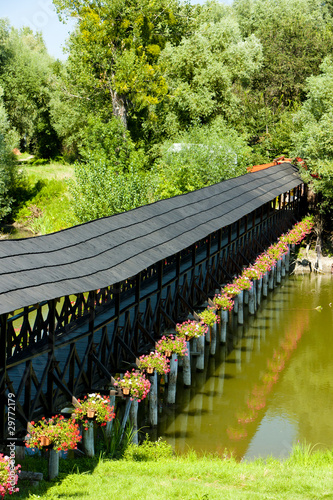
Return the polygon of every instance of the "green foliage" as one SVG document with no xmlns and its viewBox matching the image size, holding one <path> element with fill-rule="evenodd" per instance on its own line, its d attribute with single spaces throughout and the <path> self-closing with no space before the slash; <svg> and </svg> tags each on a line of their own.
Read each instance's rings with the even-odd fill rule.
<svg viewBox="0 0 333 500">
<path fill-rule="evenodd" d="M 33 184 L 29 184 L 21 193 L 21 201 L 25 202 L 18 211 L 15 219 L 25 226 L 30 228 L 35 234 L 46 234 L 64 229 L 71 226 L 75 223 L 70 200 L 68 196 L 67 185 L 64 181 L 55 179 L 49 180 L 40 180 Z"/>
<path fill-rule="evenodd" d="M 294 148 L 294 154 L 306 160 L 308 171 L 301 167 L 300 171 L 306 182 L 311 183 L 315 192 L 319 193 L 320 197 L 320 202 L 319 207 L 322 212 L 331 218 L 331 210 L 333 199 L 333 79 L 333 62 L 331 58 L 326 58 L 321 66 L 322 74 L 317 76 L 310 77 L 306 82 L 307 98 L 303 105 L 301 110 L 297 113 L 294 119 L 297 126 L 297 131 L 293 134 Z"/>
<path fill-rule="evenodd" d="M 17 166 L 16 162 L 5 141 L 4 137 L 0 132 L 0 221 L 11 212 L 12 206 L 14 199 L 15 185 L 18 181 Z"/>
<path fill-rule="evenodd" d="M 156 461 L 162 459 L 167 459 L 172 457 L 174 452 L 173 451 L 172 446 L 165 441 L 161 437 L 156 441 L 150 441 L 148 434 L 147 433 L 145 439 L 140 445 L 136 445 L 132 443 L 128 445 L 124 454 L 124 459 L 128 461 L 133 461 L 137 462 L 146 461 Z"/>
<path fill-rule="evenodd" d="M 260 68 L 261 62 L 261 45 L 258 39 L 252 35 L 244 40 L 241 35 L 237 21 L 234 16 L 221 14 L 215 17 L 216 22 L 204 22 L 198 25 L 196 30 L 189 36 L 183 38 L 178 46 L 168 43 L 162 53 L 160 60 L 165 72 L 167 82 L 170 90 L 167 101 L 164 101 L 164 109 L 160 111 L 164 123 L 163 132 L 171 137 L 195 121 L 205 123 L 218 115 L 222 115 L 232 123 L 239 120 L 238 98 L 233 91 L 234 84 L 244 85 L 248 84 L 254 72 Z"/>
<path fill-rule="evenodd" d="M 304 100 L 304 83 L 306 78 L 313 74 L 318 74 L 321 61 L 332 49 L 332 29 L 331 18 L 326 16 L 321 3 L 311 0 L 260 0 L 256 1 L 244 0 L 235 0 L 234 7 L 244 36 L 255 35 L 261 42 L 263 49 L 263 66 L 252 81 L 252 90 L 256 93 L 264 92 L 266 105 L 271 102 L 275 108 L 273 98 L 277 104 L 281 97 L 284 105 L 288 105 L 295 100 L 300 101 Z"/>
<path fill-rule="evenodd" d="M 156 162 L 156 170 L 159 180 L 157 191 L 157 197 L 165 198 L 195 190 L 247 172 L 245 168 L 250 153 L 250 149 L 245 142 L 234 130 L 227 127 L 223 120 L 217 118 L 210 126 L 192 127 L 189 131 L 179 135 L 174 143 L 168 142 L 163 146 L 160 160 Z"/>
<path fill-rule="evenodd" d="M 4 46 L 7 55 L 5 65 L 0 68 L 0 80 L 4 93 L 4 103 L 11 128 L 16 130 L 19 135 L 22 149 L 27 148 L 37 154 L 49 157 L 54 155 L 60 147 L 59 141 L 50 120 L 49 106 L 50 94 L 50 84 L 53 60 L 47 53 L 45 46 L 40 34 L 35 34 L 28 28 L 23 28 L 19 31 L 11 28 L 8 32 L 4 42 Z"/>
</svg>

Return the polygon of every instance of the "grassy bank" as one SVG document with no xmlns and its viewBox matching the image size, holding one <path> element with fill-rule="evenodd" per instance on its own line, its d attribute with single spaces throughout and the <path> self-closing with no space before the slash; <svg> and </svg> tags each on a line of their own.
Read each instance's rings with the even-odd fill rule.
<svg viewBox="0 0 333 500">
<path fill-rule="evenodd" d="M 23 187 L 21 193 L 22 200 L 14 214 L 14 225 L 19 228 L 29 229 L 34 234 L 46 234 L 64 229 L 75 224 L 74 216 L 72 212 L 67 183 L 66 181 L 74 176 L 74 166 L 54 162 L 47 164 L 39 165 L 29 164 L 22 166 L 24 178 Z"/>
<path fill-rule="evenodd" d="M 211 456 L 198 457 L 192 451 L 186 456 L 178 457 L 139 461 L 132 455 L 129 459 L 113 460 L 102 459 L 93 461 L 85 459 L 75 461 L 67 460 L 61 461 L 61 476 L 52 483 L 42 482 L 37 489 L 29 491 L 21 487 L 19 498 L 66 499 L 79 498 L 83 500 L 87 499 L 102 500 L 111 498 L 115 500 L 148 500 L 184 499 L 188 500 L 239 499 L 310 499 L 333 498 L 333 451 L 311 453 L 309 448 L 297 446 L 290 457 L 283 461 L 271 459 L 237 463 L 233 458 L 223 459 Z"/>
</svg>

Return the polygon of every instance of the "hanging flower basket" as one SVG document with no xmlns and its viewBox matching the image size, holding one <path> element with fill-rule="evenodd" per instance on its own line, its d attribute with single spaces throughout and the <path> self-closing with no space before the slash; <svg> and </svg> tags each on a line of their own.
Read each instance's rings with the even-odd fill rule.
<svg viewBox="0 0 333 500">
<path fill-rule="evenodd" d="M 42 447 L 46 447 L 50 446 L 51 442 L 50 438 L 49 438 L 46 436 L 41 436 L 40 439 L 40 443 Z"/>
<path fill-rule="evenodd" d="M 168 336 L 169 337 L 163 336 L 156 344 L 155 349 L 169 358 L 171 357 L 173 353 L 177 354 L 179 356 L 184 356 L 188 355 L 187 350 L 186 341 L 184 337 L 176 336 L 172 335 Z"/>
<path fill-rule="evenodd" d="M 118 378 L 114 385 L 122 390 L 124 395 L 128 392 L 132 400 L 136 399 L 139 402 L 145 398 L 148 394 L 150 390 L 151 385 L 150 380 L 146 379 L 145 375 L 140 372 L 133 369 L 132 372 L 127 371 L 122 379 Z"/>
<path fill-rule="evenodd" d="M 225 294 L 219 294 L 221 295 L 216 295 L 213 299 L 214 304 L 218 311 L 219 310 L 226 310 L 230 311 L 233 309 L 234 303 L 234 302 L 231 297 Z"/>
<path fill-rule="evenodd" d="M 66 420 L 63 415 L 57 415 L 49 419 L 43 418 L 37 422 L 32 421 L 28 426 L 29 431 L 25 439 L 26 443 L 25 444 L 27 448 L 36 448 L 41 449 L 45 447 L 52 447 L 56 451 L 75 449 L 77 448 L 77 444 L 81 439 L 79 425 L 72 420 L 73 419 Z"/>
<path fill-rule="evenodd" d="M 204 323 L 202 321 L 200 322 L 189 320 L 175 326 L 179 336 L 185 338 L 187 342 L 193 338 L 197 338 L 201 336 L 206 334 L 208 330 L 208 326 Z"/>
<path fill-rule="evenodd" d="M 110 401 L 109 397 L 105 397 L 97 393 L 93 393 L 85 396 L 83 400 L 78 399 L 79 406 L 76 407 L 74 411 L 74 420 L 84 425 L 85 429 L 88 423 L 88 419 L 94 418 L 97 425 L 104 426 L 115 417 L 114 411 L 114 407 L 110 406 Z"/>
<path fill-rule="evenodd" d="M 216 323 L 219 321 L 219 317 L 216 315 L 214 311 L 217 309 L 213 308 L 206 308 L 205 310 L 198 314 L 198 315 L 203 322 L 209 327 L 211 327 Z"/>
<path fill-rule="evenodd" d="M 122 390 L 122 392 L 124 396 L 128 396 L 130 393 L 130 389 L 128 387 L 124 387 Z"/>
<path fill-rule="evenodd" d="M 152 374 L 156 370 L 158 374 L 167 374 L 170 370 L 169 363 L 171 362 L 160 352 L 156 351 L 146 355 L 140 356 L 138 366 L 140 370 L 146 370 L 147 374 Z"/>
</svg>

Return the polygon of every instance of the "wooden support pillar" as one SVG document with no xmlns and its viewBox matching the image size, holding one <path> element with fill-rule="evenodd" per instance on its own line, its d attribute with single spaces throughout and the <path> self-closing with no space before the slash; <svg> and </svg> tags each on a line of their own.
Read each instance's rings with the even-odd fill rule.
<svg viewBox="0 0 333 500">
<path fill-rule="evenodd" d="M 279 284 L 281 283 L 282 267 L 282 260 L 280 259 L 279 258 L 276 264 L 276 280 L 277 284 Z"/>
<path fill-rule="evenodd" d="M 290 267 L 290 245 L 288 245 L 288 253 L 286 255 L 285 263 L 286 273 L 289 273 Z"/>
<path fill-rule="evenodd" d="M 191 386 L 191 364 L 190 345 L 190 341 L 186 342 L 187 346 L 188 356 L 183 357 L 183 380 L 184 386 L 188 387 Z"/>
<path fill-rule="evenodd" d="M 263 292 L 263 296 L 266 297 L 268 296 L 268 288 L 269 272 L 267 271 L 263 276 L 263 286 L 262 290 Z"/>
<path fill-rule="evenodd" d="M 257 306 L 259 307 L 261 303 L 262 290 L 263 286 L 263 279 L 262 277 L 257 280 Z"/>
<path fill-rule="evenodd" d="M 205 357 L 205 338 L 203 335 L 197 338 L 197 352 L 199 353 L 196 359 L 196 369 L 199 373 L 204 371 Z"/>
<path fill-rule="evenodd" d="M 269 277 L 268 284 L 269 290 L 273 290 L 274 288 L 274 277 L 275 269 L 275 265 L 274 265 L 269 272 Z"/>
<path fill-rule="evenodd" d="M 234 314 L 236 314 L 237 316 L 238 312 L 238 306 L 239 302 L 238 295 L 236 295 L 234 299 L 234 305 L 233 310 Z"/>
<path fill-rule="evenodd" d="M 151 386 L 149 394 L 149 415 L 150 423 L 151 427 L 156 427 L 158 423 L 158 401 L 157 372 L 155 371 L 153 375 L 150 378 Z"/>
<path fill-rule="evenodd" d="M 222 310 L 221 313 L 221 334 L 220 341 L 221 343 L 225 343 L 227 338 L 227 332 L 228 314 L 229 310 Z"/>
<path fill-rule="evenodd" d="M 248 303 L 249 309 L 249 314 L 254 315 L 255 313 L 255 298 L 254 283 L 251 288 L 248 292 L 249 292 L 249 305 Z"/>
<path fill-rule="evenodd" d="M 244 322 L 244 315 L 243 306 L 244 292 L 243 290 L 238 294 L 237 299 L 238 297 L 238 324 L 241 324 L 241 326 Z"/>
<path fill-rule="evenodd" d="M 87 429 L 83 429 L 82 433 L 83 439 L 83 443 L 84 453 L 89 457 L 94 457 L 95 453 L 94 442 L 94 421 L 89 419 L 86 425 Z"/>
<path fill-rule="evenodd" d="M 216 352 L 216 345 L 217 327 L 217 323 L 215 323 L 210 327 L 209 328 L 211 337 L 210 350 L 210 354 L 211 356 L 215 356 Z"/>
<path fill-rule="evenodd" d="M 59 474 L 59 452 L 57 452 L 53 449 L 49 449 L 48 454 L 49 452 L 48 463 L 48 477 L 49 481 L 50 481 L 56 478 Z"/>
<path fill-rule="evenodd" d="M 281 273 L 281 277 L 285 277 L 286 275 L 286 254 L 283 254 L 282 258 Z"/>
<path fill-rule="evenodd" d="M 176 354 L 172 354 L 172 356 L 170 360 L 170 366 L 169 379 L 167 397 L 167 403 L 170 404 L 175 404 L 176 400 L 176 387 L 177 383 L 178 365 L 177 355 Z"/>
<path fill-rule="evenodd" d="M 113 424 L 114 420 L 110 420 L 112 421 L 107 422 L 105 429 L 106 429 L 106 439 L 109 441 L 111 439 L 112 433 Z M 113 412 L 115 409 L 115 405 L 116 399 L 114 395 L 110 395 L 109 398 L 109 404 L 112 409 L 113 406 Z"/>
</svg>

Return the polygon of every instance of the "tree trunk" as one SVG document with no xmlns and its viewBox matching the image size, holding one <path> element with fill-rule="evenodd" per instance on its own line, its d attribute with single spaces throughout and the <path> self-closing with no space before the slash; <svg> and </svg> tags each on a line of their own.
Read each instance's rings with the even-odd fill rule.
<svg viewBox="0 0 333 500">
<path fill-rule="evenodd" d="M 112 100 L 113 113 L 115 117 L 119 118 L 122 122 L 125 128 L 127 129 L 127 112 L 125 102 L 125 98 L 123 95 L 119 95 L 115 90 L 110 89 L 111 96 Z"/>
</svg>

